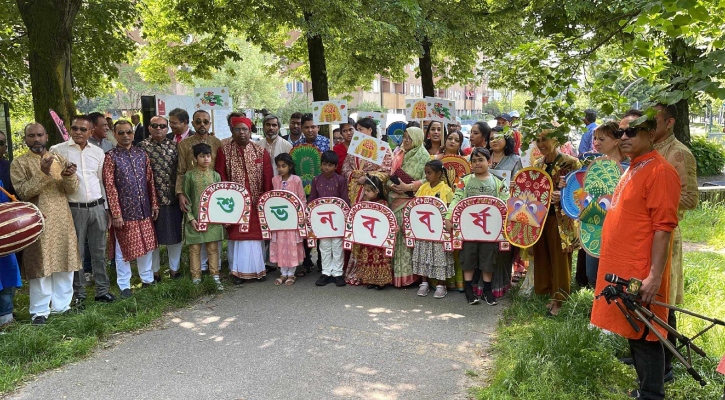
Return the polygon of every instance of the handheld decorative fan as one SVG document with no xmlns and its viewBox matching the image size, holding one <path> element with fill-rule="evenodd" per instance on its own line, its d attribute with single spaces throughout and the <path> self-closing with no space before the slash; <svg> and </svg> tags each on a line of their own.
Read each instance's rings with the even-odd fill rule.
<svg viewBox="0 0 725 400">
<path fill-rule="evenodd" d="M 311 185 L 313 178 L 321 173 L 321 154 L 318 148 L 312 145 L 307 144 L 303 145 L 297 146 L 290 151 L 290 154 L 295 163 L 295 169 L 297 174 L 301 179 L 303 183 L 305 194 L 309 196 L 311 189 Z"/>
<path fill-rule="evenodd" d="M 65 126 L 63 121 L 55 111 L 51 109 L 49 109 L 50 114 L 58 130 L 65 141 L 67 141 L 71 138 Z"/>
<path fill-rule="evenodd" d="M 583 191 L 585 192 L 584 207 L 579 216 L 580 222 L 580 236 L 583 249 L 592 256 L 599 257 L 601 246 L 601 239 L 603 223 L 611 203 L 611 198 L 623 172 L 621 165 L 617 161 L 607 158 L 597 158 L 588 167 L 584 180 Z"/>
<path fill-rule="evenodd" d="M 392 150 L 401 145 L 404 133 L 407 125 L 406 122 L 401 121 L 397 121 L 392 123 L 388 126 L 387 131 L 388 142 Z"/>
</svg>

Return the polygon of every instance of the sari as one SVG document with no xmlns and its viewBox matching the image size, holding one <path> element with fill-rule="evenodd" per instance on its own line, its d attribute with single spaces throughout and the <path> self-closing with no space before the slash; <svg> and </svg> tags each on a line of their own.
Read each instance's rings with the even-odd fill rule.
<svg viewBox="0 0 725 400">
<path fill-rule="evenodd" d="M 399 176 L 405 176 L 411 178 L 413 182 L 422 180 L 425 175 L 424 170 L 424 166 L 431 158 L 427 150 L 423 145 L 424 137 L 423 131 L 419 128 L 411 127 L 406 130 L 411 137 L 413 145 L 412 149 L 404 153 L 403 159 L 399 169 L 392 171 L 392 174 Z M 419 279 L 413 274 L 412 263 L 412 249 L 408 248 L 405 243 L 404 230 L 400 229 L 396 235 L 393 260 L 393 283 L 395 287 L 401 287 L 408 286 L 416 282 Z M 396 218 L 399 227 L 403 227 L 402 220 L 403 209 L 414 196 L 409 196 L 407 193 L 399 194 L 389 190 L 388 196 L 388 200 L 390 207 Z"/>
</svg>

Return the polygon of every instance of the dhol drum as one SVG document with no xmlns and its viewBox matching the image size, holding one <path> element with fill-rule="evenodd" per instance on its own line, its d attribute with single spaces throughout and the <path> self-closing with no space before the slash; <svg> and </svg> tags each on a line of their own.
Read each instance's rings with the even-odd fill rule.
<svg viewBox="0 0 725 400">
<path fill-rule="evenodd" d="M 0 204 L 0 256 L 3 256 L 20 251 L 35 242 L 44 230 L 44 218 L 41 212 L 34 204 L 25 202 L 12 202 Z"/>
</svg>

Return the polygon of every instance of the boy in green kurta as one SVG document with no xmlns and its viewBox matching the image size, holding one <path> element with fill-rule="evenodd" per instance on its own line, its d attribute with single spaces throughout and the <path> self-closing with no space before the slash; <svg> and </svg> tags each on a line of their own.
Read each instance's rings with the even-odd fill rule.
<svg viewBox="0 0 725 400">
<path fill-rule="evenodd" d="M 185 243 L 189 246 L 190 268 L 194 284 L 201 283 L 201 243 L 206 243 L 209 260 L 209 269 L 217 285 L 218 291 L 224 288 L 220 281 L 219 272 L 217 267 L 219 254 L 218 242 L 224 239 L 225 230 L 222 225 L 208 223 L 206 231 L 202 232 L 198 230 L 198 218 L 200 206 L 200 199 L 203 192 L 210 184 L 222 181 L 220 175 L 210 167 L 212 149 L 208 144 L 200 143 L 193 146 L 193 153 L 196 160 L 196 168 L 186 172 L 183 178 L 183 192 L 191 204 L 186 216 L 186 221 L 184 225 L 185 232 Z"/>
</svg>

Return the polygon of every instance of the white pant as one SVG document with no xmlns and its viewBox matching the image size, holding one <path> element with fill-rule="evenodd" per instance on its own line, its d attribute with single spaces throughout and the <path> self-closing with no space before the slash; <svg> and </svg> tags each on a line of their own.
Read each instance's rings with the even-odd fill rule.
<svg viewBox="0 0 725 400">
<path fill-rule="evenodd" d="M 116 239 L 115 254 L 117 277 L 117 283 L 120 290 L 130 289 L 130 282 L 132 274 L 130 262 L 124 260 L 124 259 L 120 245 Z M 154 283 L 154 278 L 152 268 L 153 251 L 149 251 L 149 252 L 141 256 L 136 259 L 138 272 L 143 283 Z"/>
<path fill-rule="evenodd" d="M 206 243 L 202 243 L 201 252 L 201 270 L 205 272 L 208 268 L 208 256 L 206 248 Z M 222 257 L 222 241 L 218 241 L 218 255 L 219 253 L 218 262 L 218 270 L 221 271 Z"/>
<path fill-rule="evenodd" d="M 57 272 L 48 276 L 29 280 L 29 293 L 30 297 L 29 312 L 32 317 L 41 316 L 47 317 L 51 312 L 56 313 L 61 313 L 69 310 L 73 294 L 73 272 Z"/>
<path fill-rule="evenodd" d="M 322 266 L 322 274 L 324 275 L 336 277 L 343 275 L 343 266 L 344 262 L 343 251 L 343 240 L 342 236 L 337 238 L 323 238 L 318 240 Z"/>
<path fill-rule="evenodd" d="M 167 254 L 169 261 L 169 269 L 174 272 L 176 272 L 179 270 L 180 262 L 183 246 L 183 241 L 173 245 L 166 245 L 167 250 Z M 160 269 L 160 252 L 161 250 L 160 247 L 152 251 L 152 267 L 153 273 L 157 273 Z"/>
</svg>

